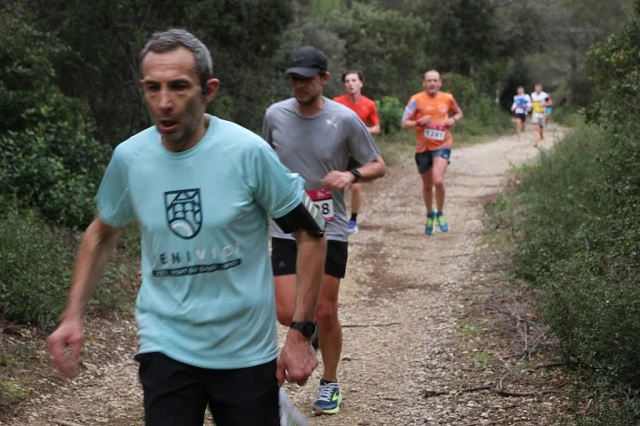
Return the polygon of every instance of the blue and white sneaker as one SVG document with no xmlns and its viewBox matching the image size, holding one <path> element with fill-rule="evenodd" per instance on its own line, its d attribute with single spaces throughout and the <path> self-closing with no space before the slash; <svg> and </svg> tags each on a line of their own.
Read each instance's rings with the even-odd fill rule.
<svg viewBox="0 0 640 426">
<path fill-rule="evenodd" d="M 359 229 L 356 221 L 352 220 L 349 221 L 348 230 L 348 234 L 357 234 L 359 231 Z"/>
<path fill-rule="evenodd" d="M 449 231 L 449 226 L 447 221 L 442 212 L 438 212 L 436 215 L 436 220 L 441 231 L 445 232 Z"/>
<path fill-rule="evenodd" d="M 429 213 L 428 212 L 425 227 L 425 234 L 430 236 L 433 232 L 434 226 L 434 222 L 436 215 L 435 211 L 433 211 Z"/>
<path fill-rule="evenodd" d="M 334 382 L 328 383 L 321 381 L 318 393 L 318 397 L 312 409 L 314 415 L 331 414 L 337 414 L 339 411 L 340 405 L 342 401 L 342 395 L 339 388 L 339 384 Z"/>
</svg>

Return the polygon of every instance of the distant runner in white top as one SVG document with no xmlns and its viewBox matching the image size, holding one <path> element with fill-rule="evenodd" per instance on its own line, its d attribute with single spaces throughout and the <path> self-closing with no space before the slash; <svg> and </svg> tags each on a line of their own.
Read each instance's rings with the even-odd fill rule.
<svg viewBox="0 0 640 426">
<path fill-rule="evenodd" d="M 520 133 L 525 130 L 525 124 L 527 115 L 529 111 L 532 107 L 532 101 L 530 96 L 525 93 L 525 88 L 521 86 L 517 88 L 517 95 L 515 95 L 513 103 L 511 107 L 511 111 L 515 114 L 516 122 L 516 129 L 519 138 Z"/>
<path fill-rule="evenodd" d="M 531 94 L 532 108 L 532 122 L 534 125 L 535 132 L 534 137 L 534 147 L 538 147 L 539 141 L 544 139 L 544 134 L 543 130 L 546 124 L 545 115 L 545 109 L 549 101 L 549 95 L 542 90 L 542 84 L 535 84 L 535 91 Z"/>
</svg>

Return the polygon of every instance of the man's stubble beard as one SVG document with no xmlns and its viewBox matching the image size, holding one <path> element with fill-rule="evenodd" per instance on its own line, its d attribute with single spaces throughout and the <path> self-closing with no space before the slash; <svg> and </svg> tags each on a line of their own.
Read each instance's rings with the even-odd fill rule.
<svg viewBox="0 0 640 426">
<path fill-rule="evenodd" d="M 321 94 L 319 94 L 312 97 L 305 101 L 301 101 L 297 96 L 296 98 L 297 102 L 301 105 L 305 106 L 309 106 L 312 105 L 317 102 L 318 98 L 319 98 L 323 95 Z"/>
<path fill-rule="evenodd" d="M 200 114 L 194 113 L 191 119 L 183 130 L 176 133 L 176 134 L 168 136 L 163 136 L 164 141 L 169 145 L 175 147 L 179 148 L 185 145 L 189 139 L 195 132 L 200 118 Z"/>
</svg>

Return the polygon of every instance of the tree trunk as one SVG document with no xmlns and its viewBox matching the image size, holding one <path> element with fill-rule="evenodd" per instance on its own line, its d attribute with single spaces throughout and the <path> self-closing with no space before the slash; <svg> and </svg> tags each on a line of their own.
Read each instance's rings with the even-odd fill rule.
<svg viewBox="0 0 640 426">
<path fill-rule="evenodd" d="M 576 85 L 578 70 L 578 56 L 577 47 L 575 41 L 571 38 L 569 38 L 571 48 L 571 52 L 569 60 L 570 65 L 569 86 L 569 91 L 567 99 L 567 106 L 573 106 L 575 102 L 575 97 Z"/>
</svg>

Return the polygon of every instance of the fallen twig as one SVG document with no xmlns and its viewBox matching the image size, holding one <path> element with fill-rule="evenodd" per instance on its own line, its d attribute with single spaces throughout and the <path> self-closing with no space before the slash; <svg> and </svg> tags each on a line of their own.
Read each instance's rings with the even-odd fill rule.
<svg viewBox="0 0 640 426">
<path fill-rule="evenodd" d="M 361 328 L 372 327 L 383 327 L 395 325 L 399 325 L 402 323 L 398 322 L 390 322 L 392 323 L 366 324 L 345 324 L 340 326 L 343 328 L 358 328 L 363 327 Z"/>
<path fill-rule="evenodd" d="M 515 397 L 538 396 L 553 393 L 558 393 L 562 391 L 556 387 L 528 392 L 514 392 L 506 391 L 502 389 L 492 389 L 495 393 L 502 396 L 511 397 Z M 566 383 L 562 385 L 563 387 Z"/>
<path fill-rule="evenodd" d="M 455 392 L 454 394 L 457 395 L 464 393 L 469 393 L 478 391 L 483 390 L 490 390 L 494 387 L 491 385 L 484 385 L 486 386 L 481 386 L 469 388 L 462 389 Z"/>
<path fill-rule="evenodd" d="M 83 426 L 83 425 L 76 423 L 63 420 L 59 419 L 53 419 L 53 422 L 58 425 L 61 426 Z"/>
<path fill-rule="evenodd" d="M 523 371 L 537 370 L 541 369 L 557 367 L 562 366 L 565 364 L 561 362 L 556 362 L 554 363 L 543 364 L 531 367 L 524 370 Z"/>
<path fill-rule="evenodd" d="M 458 395 L 463 393 L 467 393 L 474 392 L 482 390 L 489 390 L 493 388 L 493 383 L 488 385 L 480 386 L 476 387 L 466 388 L 455 391 L 433 391 L 429 390 L 425 391 L 423 396 L 426 398 L 430 398 L 432 397 L 450 394 Z"/>
<path fill-rule="evenodd" d="M 566 386 L 569 382 L 565 382 L 559 385 L 544 389 L 527 392 L 520 392 L 508 391 L 502 388 L 502 378 L 499 383 L 493 383 L 486 385 L 461 389 L 456 391 L 440 391 L 426 390 L 423 397 L 428 398 L 450 394 L 458 395 L 464 393 L 469 393 L 478 391 L 487 390 L 501 396 L 510 397 L 516 397 L 539 396 L 546 394 L 561 392 L 560 388 Z"/>
</svg>

